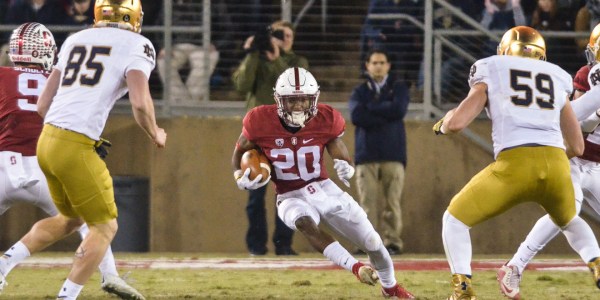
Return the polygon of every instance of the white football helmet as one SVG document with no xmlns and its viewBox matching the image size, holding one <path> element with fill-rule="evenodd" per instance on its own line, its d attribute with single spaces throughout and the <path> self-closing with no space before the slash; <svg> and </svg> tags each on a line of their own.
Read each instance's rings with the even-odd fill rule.
<svg viewBox="0 0 600 300">
<path fill-rule="evenodd" d="M 296 127 L 302 127 L 313 117 L 317 114 L 317 103 L 320 92 L 318 83 L 312 74 L 305 69 L 298 67 L 286 69 L 279 77 L 274 88 L 274 97 L 277 104 L 279 117 L 289 126 Z M 301 111 L 291 109 L 290 101 L 304 100 L 308 99 L 309 105 Z"/>
<path fill-rule="evenodd" d="M 52 34 L 44 25 L 33 22 L 28 23 L 24 23 L 12 32 L 9 43 L 9 58 L 13 63 L 30 64 L 39 64 L 46 70 L 50 71 L 55 62 L 57 47 Z"/>
</svg>

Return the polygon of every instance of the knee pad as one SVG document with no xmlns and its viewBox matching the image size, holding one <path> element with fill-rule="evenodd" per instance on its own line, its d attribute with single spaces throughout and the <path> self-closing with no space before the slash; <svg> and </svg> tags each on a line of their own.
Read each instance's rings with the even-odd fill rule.
<svg viewBox="0 0 600 300">
<path fill-rule="evenodd" d="M 311 218 L 318 225 L 320 222 L 320 216 L 318 212 L 304 200 L 297 198 L 289 198 L 285 199 L 278 199 L 278 203 L 277 210 L 279 218 L 290 228 L 294 230 L 297 230 L 295 223 L 300 217 L 307 216 Z"/>
<path fill-rule="evenodd" d="M 379 250 L 382 246 L 383 244 L 380 235 L 374 230 L 369 232 L 367 236 L 365 237 L 364 246 L 366 251 L 371 252 Z"/>
</svg>

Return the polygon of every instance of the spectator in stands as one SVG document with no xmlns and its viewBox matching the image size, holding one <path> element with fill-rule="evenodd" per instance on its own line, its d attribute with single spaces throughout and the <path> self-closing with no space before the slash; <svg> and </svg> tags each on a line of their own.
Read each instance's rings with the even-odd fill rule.
<svg viewBox="0 0 600 300">
<path fill-rule="evenodd" d="M 47 25 L 56 25 L 67 24 L 69 19 L 63 6 L 56 0 L 14 0 L 9 5 L 4 16 L 4 24 L 12 24 L 18 26 L 24 23 L 31 22 L 35 22 Z M 10 32 L 0 35 L 3 45 L 0 48 L 0 66 L 9 66 L 10 62 L 7 55 L 8 45 L 3 43 L 9 40 Z M 66 36 L 66 34 L 55 32 L 54 37 L 59 49 Z"/>
<path fill-rule="evenodd" d="M 392 70 L 399 79 L 406 80 L 411 83 L 416 83 L 422 58 L 422 31 L 413 24 L 405 19 L 378 20 L 366 18 L 361 35 L 361 61 L 366 61 L 366 55 L 372 49 L 386 50 L 390 55 Z M 423 1 L 419 0 L 370 0 L 368 14 L 407 14 L 418 19 L 422 19 L 423 13 Z M 360 67 L 365 71 L 363 66 Z"/>
<path fill-rule="evenodd" d="M 402 222 L 401 199 L 404 182 L 405 167 L 407 162 L 406 135 L 403 119 L 406 114 L 409 102 L 409 95 L 407 86 L 390 74 L 390 63 L 387 53 L 381 50 L 371 50 L 368 55 L 365 63 L 367 72 L 367 80 L 355 88 L 350 98 L 349 106 L 352 122 L 355 126 L 355 151 L 356 179 L 360 204 L 367 214 L 368 218 L 379 233 L 390 255 L 401 254 L 403 250 L 403 243 L 401 236 L 403 226 Z"/>
<path fill-rule="evenodd" d="M 267 29 L 263 29 L 253 36 L 247 38 L 243 48 L 249 52 L 231 77 L 237 91 L 246 94 L 246 105 L 248 109 L 262 105 L 274 103 L 273 88 L 280 74 L 290 67 L 297 67 L 308 68 L 308 60 L 302 56 L 297 55 L 292 51 L 295 33 L 291 23 L 282 21 L 276 21 Z M 250 191 L 246 211 L 249 223 L 249 227 L 246 236 L 246 244 L 251 255 L 263 255 L 267 253 L 266 245 L 268 237 L 267 224 L 265 212 L 265 202 L 266 186 Z M 275 246 L 275 254 L 280 255 L 298 255 L 291 247 L 293 231 L 285 225 L 275 212 L 275 229 L 272 240 Z"/>
<path fill-rule="evenodd" d="M 212 32 L 219 32 L 219 36 L 212 33 L 210 49 L 207 54 L 202 45 L 202 33 L 177 32 L 173 34 L 173 49 L 171 61 L 171 65 L 167 66 L 165 62 L 165 52 L 163 48 L 159 53 L 157 63 L 159 74 L 164 85 L 166 76 L 170 76 L 171 97 L 177 102 L 186 101 L 199 101 L 204 92 L 202 82 L 206 81 L 214 71 L 220 56 L 219 50 L 231 46 L 231 30 L 218 28 L 218 26 L 228 26 L 227 22 L 218 23 L 217 19 L 229 17 L 223 0 L 211 2 L 211 18 L 212 24 L 219 25 L 210 28 Z M 173 2 L 172 13 L 173 26 L 181 26 L 202 28 L 203 5 L 197 1 L 191 0 L 178 0 Z M 184 68 L 189 66 L 189 72 L 184 83 L 180 74 Z M 208 56 L 209 66 L 205 65 L 205 56 Z"/>
<path fill-rule="evenodd" d="M 587 0 L 587 2 L 586 6 L 589 12 L 589 26 L 588 31 L 592 29 L 598 24 L 600 23 L 600 0 Z"/>
<path fill-rule="evenodd" d="M 75 25 L 90 25 L 94 23 L 94 5 L 91 0 L 72 0 L 67 12 L 71 18 L 71 22 Z"/>
<path fill-rule="evenodd" d="M 574 27 L 571 10 L 564 8 L 559 8 L 558 0 L 538 0 L 537 5 L 533 13 L 530 27 L 537 29 L 539 31 L 573 31 Z M 558 38 L 546 38 L 546 42 L 550 45 L 554 45 L 554 48 L 548 48 L 547 55 L 547 60 L 562 67 L 571 74 L 577 71 L 579 64 L 573 60 L 573 55 L 577 54 L 576 46 L 572 38 Z"/>
<path fill-rule="evenodd" d="M 481 25 L 487 29 L 492 30 L 500 30 L 504 31 L 516 26 L 522 26 L 527 25 L 526 17 L 521 6 L 521 0 L 485 0 L 485 5 L 486 9 L 484 10 Z M 497 41 L 488 41 L 487 45 L 484 50 L 483 56 L 490 56 L 496 54 Z"/>
</svg>

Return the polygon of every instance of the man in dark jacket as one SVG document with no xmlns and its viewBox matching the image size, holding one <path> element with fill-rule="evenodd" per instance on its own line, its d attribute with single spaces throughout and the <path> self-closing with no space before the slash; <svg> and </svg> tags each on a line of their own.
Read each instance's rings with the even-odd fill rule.
<svg viewBox="0 0 600 300">
<path fill-rule="evenodd" d="M 389 75 L 390 65 L 387 53 L 381 50 L 372 50 L 367 56 L 365 64 L 368 75 L 366 82 L 355 88 L 349 101 L 352 123 L 356 126 L 355 135 L 355 150 L 356 176 L 360 204 L 367 213 L 369 219 L 380 234 L 390 254 L 401 254 L 403 250 L 403 243 L 401 237 L 402 226 L 401 205 L 401 197 L 404 180 L 404 171 L 406 163 L 406 135 L 403 119 L 406 113 L 409 101 L 408 87 L 403 83 L 395 81 L 393 77 Z"/>
</svg>

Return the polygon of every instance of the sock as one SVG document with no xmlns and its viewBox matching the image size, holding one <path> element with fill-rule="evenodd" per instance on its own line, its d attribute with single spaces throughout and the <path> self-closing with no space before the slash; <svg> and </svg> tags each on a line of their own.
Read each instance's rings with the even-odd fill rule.
<svg viewBox="0 0 600 300">
<path fill-rule="evenodd" d="M 99 270 L 103 277 L 106 275 L 112 275 L 119 276 L 116 267 L 115 259 L 110 246 L 109 246 L 102 260 L 99 265 Z M 87 224 L 83 224 L 78 231 L 82 239 L 82 241 L 89 232 L 89 228 Z"/>
<path fill-rule="evenodd" d="M 0 259 L 0 272 L 6 277 L 10 271 L 18 264 L 26 258 L 30 256 L 30 253 L 27 247 L 20 241 L 15 244 L 8 250 L 4 254 Z"/>
<path fill-rule="evenodd" d="M 568 224 L 562 228 L 562 231 L 570 245 L 581 257 L 586 264 L 593 259 L 600 256 L 600 248 L 592 230 L 586 222 L 578 216 L 577 216 Z"/>
<path fill-rule="evenodd" d="M 516 266 L 521 275 L 523 271 L 536 254 L 544 248 L 548 242 L 552 240 L 560 231 L 559 227 L 557 227 L 547 214 L 538 220 L 530 232 L 522 243 L 513 257 L 507 264 L 510 265 Z"/>
<path fill-rule="evenodd" d="M 80 285 L 73 282 L 68 279 L 66 279 L 58 294 L 58 299 L 74 300 L 76 299 L 83 288 L 83 285 Z"/>
<path fill-rule="evenodd" d="M 329 245 L 324 249 L 323 254 L 326 257 L 331 261 L 347 270 L 352 271 L 352 266 L 358 262 L 339 242 L 335 241 Z"/>
<path fill-rule="evenodd" d="M 382 287 L 386 288 L 390 288 L 395 286 L 397 282 L 395 276 L 393 262 L 388 252 L 382 244 L 380 249 L 376 251 L 371 251 L 367 252 L 371 264 L 376 271 L 379 277 Z"/>
<path fill-rule="evenodd" d="M 112 251 L 111 247 L 109 246 L 102 260 L 99 265 L 99 269 L 101 274 L 104 276 L 109 275 L 119 276 L 116 266 L 115 260 Z"/>
<path fill-rule="evenodd" d="M 470 227 L 469 227 L 446 211 L 443 217 L 443 224 L 442 235 L 445 252 L 452 274 L 458 274 L 471 275 L 471 267 L 470 265 L 472 257 L 472 249 L 469 231 Z"/>
</svg>

